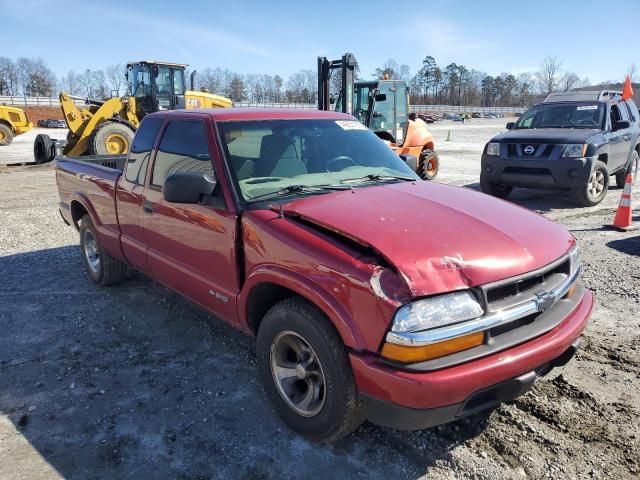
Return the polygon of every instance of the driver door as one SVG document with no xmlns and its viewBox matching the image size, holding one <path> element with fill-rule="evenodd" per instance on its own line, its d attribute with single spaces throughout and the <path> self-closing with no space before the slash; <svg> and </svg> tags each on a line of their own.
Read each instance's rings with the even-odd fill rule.
<svg viewBox="0 0 640 480">
<path fill-rule="evenodd" d="M 147 181 L 143 205 L 145 234 L 147 246 L 147 263 L 154 278 L 229 321 L 236 322 L 235 301 L 239 286 L 236 251 L 237 233 L 237 217 L 235 211 L 228 209 L 219 185 L 213 199 L 206 204 L 180 204 L 167 202 L 163 197 L 162 188 L 167 177 L 173 173 L 184 171 L 207 173 L 211 177 L 220 178 L 214 170 L 211 152 L 218 152 L 210 148 L 209 139 L 214 137 L 208 134 L 208 124 L 201 120 L 190 120 L 177 118 L 168 122 L 160 140 L 151 173 Z"/>
</svg>

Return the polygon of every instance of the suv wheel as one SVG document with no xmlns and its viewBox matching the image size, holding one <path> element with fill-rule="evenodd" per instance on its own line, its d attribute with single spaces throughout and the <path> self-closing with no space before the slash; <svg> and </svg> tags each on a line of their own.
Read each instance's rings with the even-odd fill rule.
<svg viewBox="0 0 640 480">
<path fill-rule="evenodd" d="M 338 440 L 355 430 L 364 420 L 364 412 L 356 387 L 348 357 L 340 337 L 333 326 L 321 311 L 300 297 L 294 297 L 279 302 L 268 311 L 260 325 L 257 337 L 257 360 L 259 375 L 266 391 L 278 414 L 295 431 L 313 440 L 328 442 Z"/>
<path fill-rule="evenodd" d="M 582 206 L 593 206 L 599 204 L 604 198 L 607 192 L 610 177 L 606 165 L 600 161 L 596 161 L 593 171 L 586 184 L 574 190 L 574 197 L 577 203 Z"/>
<path fill-rule="evenodd" d="M 480 179 L 480 186 L 483 193 L 491 195 L 500 198 L 505 199 L 513 191 L 513 187 L 507 185 L 497 184 L 489 181 L 489 180 L 485 174 L 481 174 Z"/>
<path fill-rule="evenodd" d="M 627 169 L 623 171 L 619 172 L 615 175 L 616 179 L 616 185 L 620 188 L 624 188 L 626 177 L 628 174 L 632 174 L 633 183 L 635 186 L 638 170 L 638 165 L 640 156 L 637 150 L 634 150 L 632 156 L 631 161 Z"/>
</svg>

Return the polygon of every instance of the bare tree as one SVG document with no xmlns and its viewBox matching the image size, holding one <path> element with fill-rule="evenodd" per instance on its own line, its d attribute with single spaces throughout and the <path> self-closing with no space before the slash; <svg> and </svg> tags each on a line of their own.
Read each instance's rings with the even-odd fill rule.
<svg viewBox="0 0 640 480">
<path fill-rule="evenodd" d="M 109 88 L 116 96 L 120 95 L 126 82 L 125 78 L 126 66 L 123 64 L 113 64 L 105 67 L 105 73 Z"/>
<path fill-rule="evenodd" d="M 60 84 L 61 90 L 77 95 L 81 93 L 79 89 L 80 89 L 80 79 L 78 74 L 74 70 L 70 70 L 69 72 L 60 79 Z"/>
<path fill-rule="evenodd" d="M 625 76 L 625 80 L 627 75 L 628 75 L 632 82 L 636 81 L 638 78 L 638 71 L 637 67 L 635 63 L 631 63 L 627 68 L 627 72 Z"/>
<path fill-rule="evenodd" d="M 9 58 L 4 57 L 0 57 L 0 94 L 5 95 L 18 95 L 18 78 L 16 66 Z"/>
<path fill-rule="evenodd" d="M 549 94 L 557 90 L 560 79 L 562 63 L 555 57 L 547 56 L 540 65 L 540 69 L 535 73 L 540 91 L 545 94 Z"/>
<path fill-rule="evenodd" d="M 581 80 L 578 75 L 572 72 L 565 72 L 562 76 L 559 81 L 559 90 L 566 92 L 570 91 L 581 86 Z"/>
</svg>

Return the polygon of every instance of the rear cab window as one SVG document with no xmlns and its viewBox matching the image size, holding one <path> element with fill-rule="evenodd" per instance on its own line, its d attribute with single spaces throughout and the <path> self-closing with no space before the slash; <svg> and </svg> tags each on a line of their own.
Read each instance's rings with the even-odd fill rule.
<svg viewBox="0 0 640 480">
<path fill-rule="evenodd" d="M 160 118 L 148 118 L 143 120 L 135 135 L 134 139 L 125 169 L 125 179 L 130 182 L 140 185 L 144 185 L 147 167 L 154 143 L 164 119 Z"/>
<path fill-rule="evenodd" d="M 173 173 L 185 171 L 198 172 L 203 172 L 213 176 L 214 172 L 211 160 L 204 121 L 198 120 L 184 120 L 180 119 L 170 121 L 165 129 L 157 151 L 150 184 L 153 188 L 162 189 L 166 178 Z"/>
</svg>

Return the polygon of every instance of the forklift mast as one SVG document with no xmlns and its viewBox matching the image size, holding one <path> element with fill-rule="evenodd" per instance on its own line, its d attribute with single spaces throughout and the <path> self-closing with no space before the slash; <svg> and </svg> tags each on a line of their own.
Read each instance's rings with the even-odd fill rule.
<svg viewBox="0 0 640 480">
<path fill-rule="evenodd" d="M 350 53 L 345 53 L 340 60 L 330 60 L 325 57 L 318 57 L 318 106 L 319 110 L 327 111 L 331 109 L 330 102 L 330 81 L 333 70 L 340 69 L 341 76 L 340 97 L 342 98 L 341 109 L 343 113 L 353 114 L 353 108 L 354 79 L 357 62 L 354 55 Z"/>
</svg>

